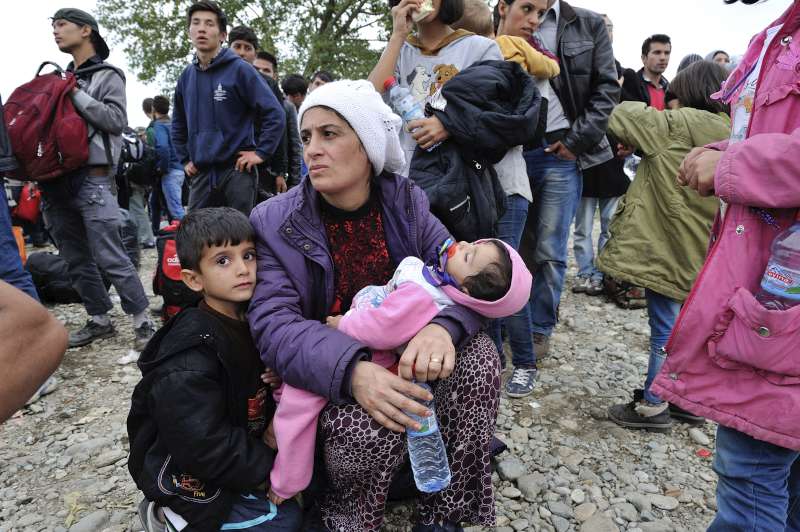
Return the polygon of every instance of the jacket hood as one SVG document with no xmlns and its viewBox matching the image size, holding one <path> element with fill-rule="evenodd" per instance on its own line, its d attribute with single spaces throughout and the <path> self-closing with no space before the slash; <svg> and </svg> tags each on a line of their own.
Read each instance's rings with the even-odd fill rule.
<svg viewBox="0 0 800 532">
<path fill-rule="evenodd" d="M 462 29 L 458 29 L 441 40 L 438 44 L 431 48 L 424 48 L 416 35 L 409 35 L 406 41 L 409 44 L 419 49 L 422 55 L 431 56 L 437 55 L 441 50 L 450 44 L 460 39 L 474 34 L 472 32 Z"/>
<path fill-rule="evenodd" d="M 729 116 L 724 113 L 712 113 L 708 111 L 684 108 L 677 111 L 683 116 L 686 121 L 691 138 L 693 146 L 702 146 L 719 141 L 721 131 L 729 130 L 731 126 L 731 121 Z"/>
<path fill-rule="evenodd" d="M 189 307 L 180 312 L 158 330 L 141 353 L 137 364 L 143 376 L 150 372 L 175 355 L 187 349 L 201 345 L 212 346 L 216 338 L 225 336 L 217 335 L 213 317 L 196 307 Z"/>
<path fill-rule="evenodd" d="M 219 68 L 223 65 L 242 59 L 229 48 L 223 47 L 220 51 L 218 55 L 214 58 L 206 70 L 206 71 L 210 71 Z M 195 58 L 195 66 L 199 68 L 199 64 Z"/>
<path fill-rule="evenodd" d="M 532 282 L 532 276 L 518 252 L 504 242 L 494 239 L 482 239 L 475 243 L 479 243 L 494 240 L 502 243 L 509 254 L 512 265 L 512 277 L 509 289 L 505 296 L 495 301 L 480 300 L 470 296 L 451 285 L 442 285 L 442 289 L 453 301 L 470 309 L 486 317 L 495 319 L 510 316 L 521 310 L 530 299 Z"/>
</svg>

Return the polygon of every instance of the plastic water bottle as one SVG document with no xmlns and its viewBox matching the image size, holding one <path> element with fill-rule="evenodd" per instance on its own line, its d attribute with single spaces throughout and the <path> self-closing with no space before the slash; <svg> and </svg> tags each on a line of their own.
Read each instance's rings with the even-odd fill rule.
<svg viewBox="0 0 800 532">
<path fill-rule="evenodd" d="M 636 175 L 641 158 L 634 153 L 626 158 L 623 168 L 624 172 L 629 179 L 633 181 Z"/>
<path fill-rule="evenodd" d="M 384 83 L 384 88 L 387 92 L 391 106 L 393 109 L 401 118 L 406 125 L 411 121 L 426 118 L 423 108 L 416 100 L 408 89 L 399 85 L 394 77 L 388 77 Z M 431 151 L 441 144 L 437 143 L 426 150 Z"/>
<path fill-rule="evenodd" d="M 451 480 L 451 474 L 445 448 L 438 425 L 433 400 L 426 402 L 418 401 L 431 411 L 432 415 L 428 417 L 420 417 L 408 412 L 405 413 L 421 425 L 419 432 L 407 427 L 408 448 L 413 473 L 416 485 L 419 490 L 426 493 L 431 493 L 440 491 L 448 486 Z M 432 388 L 424 383 L 415 383 L 430 392 Z"/>
<path fill-rule="evenodd" d="M 761 288 L 755 298 L 765 307 L 771 310 L 786 310 L 800 303 L 800 220 L 785 231 L 778 235 L 772 245 L 772 254 L 761 282 Z"/>
</svg>

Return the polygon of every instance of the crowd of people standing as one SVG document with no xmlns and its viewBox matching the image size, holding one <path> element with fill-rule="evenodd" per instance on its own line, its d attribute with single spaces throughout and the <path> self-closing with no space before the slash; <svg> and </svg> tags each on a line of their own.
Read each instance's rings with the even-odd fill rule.
<svg viewBox="0 0 800 532">
<path fill-rule="evenodd" d="M 388 44 L 366 80 L 337 80 L 329 72 L 281 75 L 276 53 L 262 49 L 253 28 L 229 25 L 224 11 L 212 0 L 195 1 L 184 20 L 194 50 L 170 97 L 156 94 L 141 105 L 150 122 L 137 139 L 152 153 L 153 181 L 129 182 L 122 171 L 137 136 L 128 137 L 124 72 L 106 62 L 110 51 L 93 16 L 76 8 L 59 9 L 51 19 L 57 48 L 71 57 L 69 101 L 86 125 L 88 151 L 82 166 L 38 183 L 42 217 L 25 225 L 31 245 L 51 239 L 86 310 L 86 324 L 68 335 L 68 348 L 78 348 L 118 334 L 110 316 L 112 285 L 132 323 L 142 379 L 134 391 L 128 423 L 131 475 L 144 496 L 139 508 L 145 530 L 380 530 L 388 498 L 398 492 L 418 499 L 416 531 L 456 531 L 464 524 L 495 525 L 492 458 L 499 451 L 493 436 L 501 392 L 514 399 L 534 393 L 541 360 L 549 355 L 564 287 L 590 298 L 609 293 L 629 307 L 639 298 L 649 317 L 650 349 L 645 381 L 629 403 L 609 406 L 608 419 L 625 428 L 668 432 L 675 423 L 718 423 L 715 459 L 718 511 L 709 531 L 800 531 L 800 306 L 767 310 L 756 297 L 776 236 L 800 220 L 798 82 L 800 3 L 794 0 L 781 17 L 753 39 L 736 66 L 722 49 L 684 57 L 673 80 L 665 78 L 673 46 L 668 34 L 649 35 L 641 45 L 641 69 L 625 68 L 614 58 L 612 19 L 560 0 L 499 0 L 492 10 L 483 0 L 390 0 L 392 23 Z M 0 413 L 13 412 L 56 367 L 64 330 L 32 302 L 40 296 L 21 263 L 9 209 L 0 208 L 0 278 L 28 295 L 0 286 L 27 309 L 15 318 L 0 303 L 1 330 L 13 330 L 10 319 L 36 321 L 55 349 L 29 361 L 34 378 L 0 396 Z M 172 228 L 181 281 L 198 298 L 160 328 L 120 232 L 122 188 L 141 247 L 153 247 L 164 225 Z M 406 436 L 435 414 L 453 477 L 438 493 L 419 493 L 409 480 Z M 14 119 L 6 118 L 0 141 L 0 170 L 10 172 L 27 161 L 12 152 Z M 568 241 L 572 235 L 578 272 L 567 280 Z M 11 181 L 11 201 L 21 201 L 22 183 Z M 487 228 L 484 233 L 465 232 L 465 220 Z M 796 290 L 790 266 L 780 274 Z M 53 380 L 42 383 L 36 395 L 48 393 Z M 22 364 L 3 353 L 0 364 Z M 592 235 L 599 210 L 600 235 Z"/>
</svg>

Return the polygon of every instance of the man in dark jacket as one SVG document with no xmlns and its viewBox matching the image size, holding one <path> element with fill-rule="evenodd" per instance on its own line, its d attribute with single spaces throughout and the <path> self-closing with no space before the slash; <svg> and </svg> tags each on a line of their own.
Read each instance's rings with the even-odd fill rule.
<svg viewBox="0 0 800 532">
<path fill-rule="evenodd" d="M 643 68 L 637 72 L 631 69 L 626 69 L 624 73 L 624 81 L 622 87 L 622 101 L 640 101 L 659 110 L 665 110 L 665 95 L 669 82 L 663 75 L 668 66 L 671 53 L 671 41 L 668 35 L 656 34 L 645 39 L 642 45 L 642 56 Z"/>
<path fill-rule="evenodd" d="M 68 7 L 55 12 L 52 24 L 56 44 L 62 52 L 70 54 L 73 59 L 67 69 L 73 71 L 78 81 L 78 86 L 70 96 L 75 108 L 88 125 L 89 143 L 89 158 L 86 166 L 60 178 L 42 184 L 44 217 L 46 225 L 69 269 L 71 282 L 81 296 L 89 319 L 83 328 L 70 334 L 69 347 L 85 346 L 95 340 L 117 334 L 108 314 L 113 306 L 100 271 L 111 282 L 120 298 L 123 311 L 133 317 L 136 350 L 141 350 L 155 331 L 147 312 L 149 302 L 135 267 L 125 250 L 120 234 L 121 216 L 114 187 L 115 162 L 119 160 L 122 142 L 121 133 L 127 123 L 126 110 L 125 77 L 121 71 L 105 62 L 109 54 L 109 49 L 99 33 L 97 22 L 89 13 Z"/>
<path fill-rule="evenodd" d="M 561 71 L 559 76 L 551 80 L 545 141 L 541 148 L 525 152 L 533 196 L 520 251 L 534 277 L 531 302 L 531 316 L 535 353 L 538 359 L 548 355 L 550 336 L 557 320 L 558 308 L 565 277 L 569 231 L 581 196 L 581 170 L 604 162 L 614 157 L 605 135 L 608 118 L 619 98 L 620 88 L 615 68 L 613 53 L 604 21 L 599 15 L 584 9 L 574 8 L 563 0 L 551 0 L 536 34 L 545 47 L 559 58 Z"/>
<path fill-rule="evenodd" d="M 191 5 L 187 14 L 188 31 L 195 49 L 194 61 L 183 72 L 175 88 L 172 134 L 177 155 L 191 179 L 189 209 L 212 205 L 227 205 L 248 215 L 256 201 L 257 179 L 256 167 L 270 158 L 278 147 L 285 127 L 285 115 L 279 103 L 259 74 L 230 49 L 222 47 L 227 35 L 227 19 L 218 5 L 210 0 L 202 0 Z M 254 140 L 253 125 L 256 115 L 261 119 L 260 137 Z"/>
</svg>

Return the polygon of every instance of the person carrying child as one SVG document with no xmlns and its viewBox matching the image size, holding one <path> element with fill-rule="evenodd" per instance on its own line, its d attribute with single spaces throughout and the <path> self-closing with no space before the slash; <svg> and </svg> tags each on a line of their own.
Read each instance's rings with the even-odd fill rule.
<svg viewBox="0 0 800 532">
<path fill-rule="evenodd" d="M 218 531 L 224 529 L 257 531 L 300 530 L 301 510 L 295 501 L 287 501 L 278 508 L 267 499 L 266 489 L 275 454 L 262 439 L 275 407 L 260 375 L 265 371 L 250 334 L 244 314 L 255 287 L 256 265 L 254 234 L 247 217 L 231 207 L 193 209 L 185 217 L 175 237 L 184 283 L 204 296 L 198 306 L 185 309 L 158 331 L 141 355 L 138 364 L 143 376 L 133 393 L 131 410 L 127 422 L 131 451 L 129 461 L 130 474 L 145 497 L 138 508 L 145 531 Z"/>
<path fill-rule="evenodd" d="M 440 247 L 437 264 L 426 264 L 418 257 L 407 257 L 401 261 L 389 282 L 384 285 L 368 285 L 357 292 L 347 314 L 326 317 L 327 325 L 344 333 L 373 350 L 372 361 L 397 373 L 399 357 L 396 350 L 401 349 L 442 310 L 452 305 L 462 305 L 488 318 L 500 318 L 513 314 L 527 303 L 532 277 L 518 253 L 508 244 L 496 239 L 481 240 L 474 243 L 458 242 L 448 239 Z M 279 453 L 271 471 L 269 499 L 279 505 L 305 488 L 311 479 L 318 417 L 328 399 L 283 383 L 274 422 L 274 433 Z"/>
</svg>

